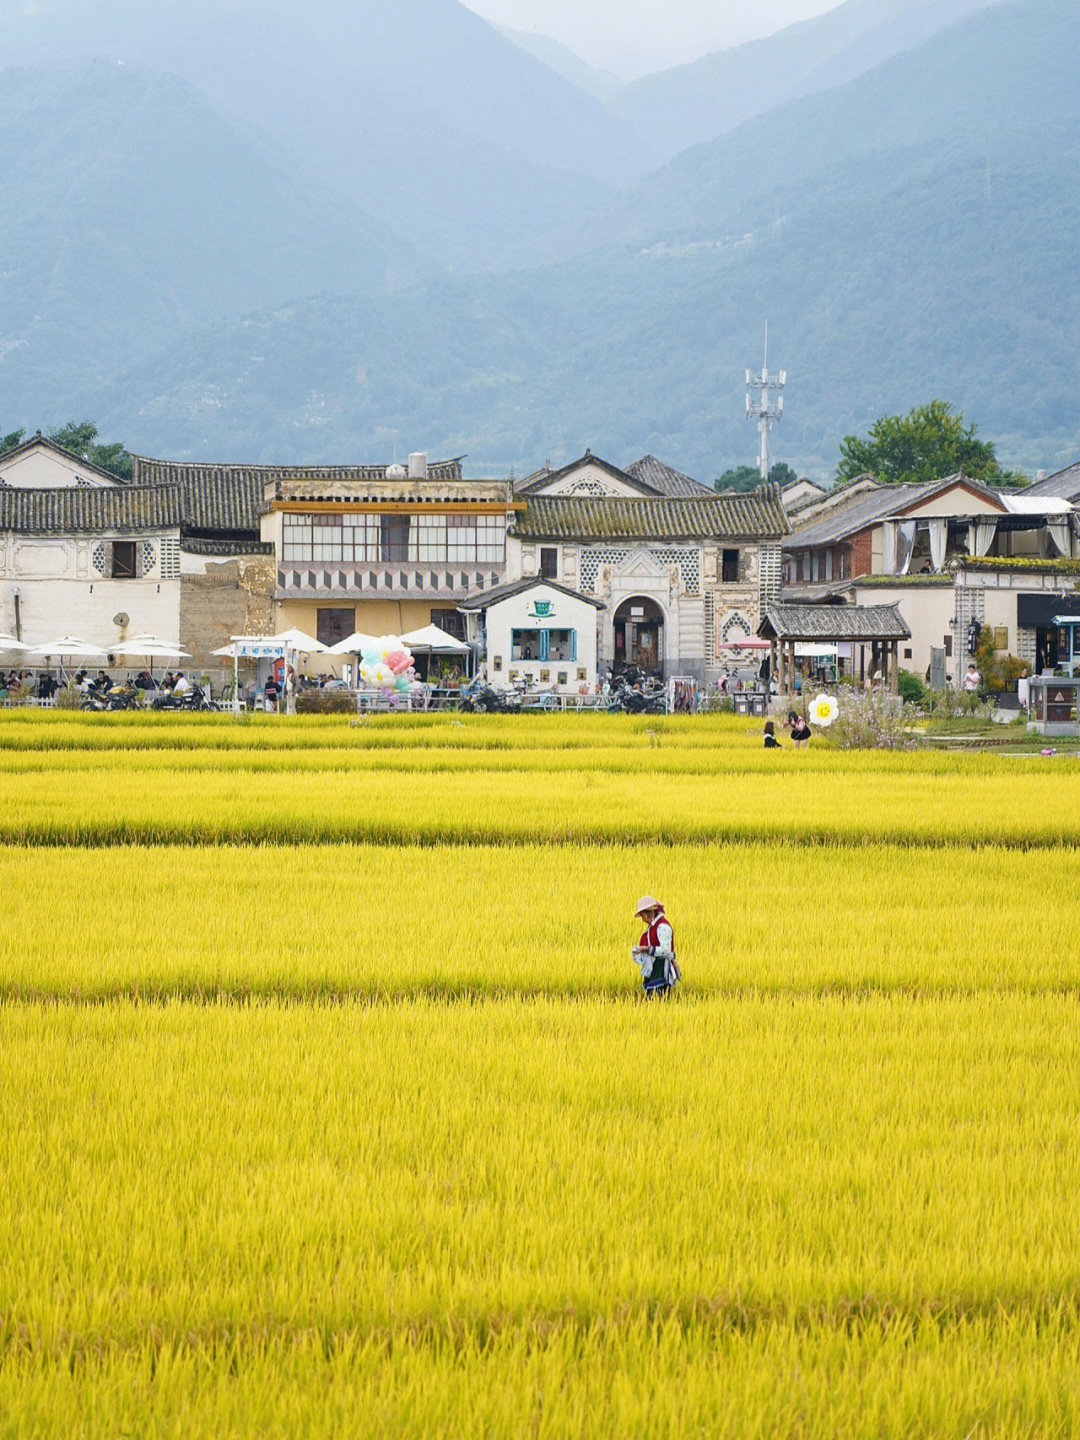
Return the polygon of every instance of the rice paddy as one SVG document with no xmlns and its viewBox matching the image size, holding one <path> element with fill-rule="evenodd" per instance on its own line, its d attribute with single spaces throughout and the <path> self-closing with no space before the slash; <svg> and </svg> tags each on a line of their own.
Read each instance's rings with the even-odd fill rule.
<svg viewBox="0 0 1080 1440">
<path fill-rule="evenodd" d="M 0 1435 L 393 1435 L 1068 1436 L 1080 1427 L 1080 893 L 1076 883 L 1080 766 L 1069 758 L 760 750 L 759 725 L 725 717 L 639 721 L 587 716 L 348 721 L 43 715 L 0 714 L 0 1183 Z M 633 902 L 645 890 L 662 895 L 675 924 L 685 982 L 666 1005 L 638 1001 Z"/>
</svg>

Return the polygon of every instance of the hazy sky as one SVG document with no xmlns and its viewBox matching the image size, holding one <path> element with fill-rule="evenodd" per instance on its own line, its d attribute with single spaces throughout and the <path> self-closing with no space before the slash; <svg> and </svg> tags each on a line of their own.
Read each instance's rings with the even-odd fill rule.
<svg viewBox="0 0 1080 1440">
<path fill-rule="evenodd" d="M 559 0 L 557 0 L 463 0 L 469 8 L 496 23 L 547 35 L 562 42 L 589 62 L 627 76 L 690 60 L 710 51 L 728 47 L 774 31 L 790 23 L 833 9 L 839 0 Z"/>
</svg>

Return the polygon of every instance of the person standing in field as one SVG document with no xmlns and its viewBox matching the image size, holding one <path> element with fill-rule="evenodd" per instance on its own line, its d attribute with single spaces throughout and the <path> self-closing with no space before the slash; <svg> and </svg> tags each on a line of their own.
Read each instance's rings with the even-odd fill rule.
<svg viewBox="0 0 1080 1440">
<path fill-rule="evenodd" d="M 791 709 L 784 727 L 790 729 L 790 737 L 793 744 L 793 748 L 797 750 L 802 748 L 810 742 L 811 732 L 807 721 Z"/>
<path fill-rule="evenodd" d="M 647 895 L 639 899 L 635 912 L 645 925 L 645 929 L 632 953 L 635 962 L 641 970 L 643 989 L 647 998 L 662 998 L 682 977 L 677 965 L 672 926 L 665 913 L 662 903 L 651 896 Z"/>
</svg>

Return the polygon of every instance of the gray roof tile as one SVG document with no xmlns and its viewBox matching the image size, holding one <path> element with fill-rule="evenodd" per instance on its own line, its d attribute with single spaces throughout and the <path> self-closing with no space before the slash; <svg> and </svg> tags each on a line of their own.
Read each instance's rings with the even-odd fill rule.
<svg viewBox="0 0 1080 1440">
<path fill-rule="evenodd" d="M 179 485 L 124 485 L 104 487 L 59 487 L 35 489 L 0 486 L 0 530 L 34 534 L 76 534 L 178 529 L 181 523 L 182 499 Z"/>
<path fill-rule="evenodd" d="M 865 640 L 910 638 L 911 632 L 894 605 L 862 606 L 827 604 L 777 604 L 768 607 L 756 633 L 763 638 L 772 639 L 861 641 Z"/>
<path fill-rule="evenodd" d="M 703 484 L 668 465 L 650 453 L 624 468 L 626 474 L 648 485 L 658 493 L 669 497 L 707 495 L 715 493 L 712 488 Z"/>
<path fill-rule="evenodd" d="M 771 485 L 752 492 L 730 495 L 709 494 L 698 497 L 651 498 L 605 497 L 527 496 L 527 507 L 511 529 L 518 537 L 540 539 L 761 539 L 787 534 L 788 524 L 777 486 Z"/>
<path fill-rule="evenodd" d="M 1048 496 L 1066 499 L 1072 501 L 1080 495 L 1080 460 L 1036 482 L 1020 493 L 1024 494 Z"/>
</svg>

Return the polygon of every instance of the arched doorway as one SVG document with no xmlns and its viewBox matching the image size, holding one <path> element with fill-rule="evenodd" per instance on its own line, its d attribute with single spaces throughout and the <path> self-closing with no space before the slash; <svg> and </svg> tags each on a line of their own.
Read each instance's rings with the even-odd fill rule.
<svg viewBox="0 0 1080 1440">
<path fill-rule="evenodd" d="M 664 661 L 664 615 L 659 605 L 649 597 L 635 596 L 623 601 L 615 611 L 613 626 L 614 631 L 613 668 L 616 674 L 629 666 L 635 666 L 646 673 L 662 678 Z"/>
</svg>

